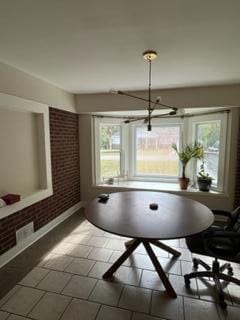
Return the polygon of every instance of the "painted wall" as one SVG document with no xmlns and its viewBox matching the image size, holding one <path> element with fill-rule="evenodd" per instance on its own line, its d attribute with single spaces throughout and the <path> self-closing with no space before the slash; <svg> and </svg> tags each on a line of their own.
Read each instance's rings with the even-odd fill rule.
<svg viewBox="0 0 240 320">
<path fill-rule="evenodd" d="M 16 245 L 16 230 L 31 222 L 34 222 L 34 231 L 38 230 L 76 204 L 80 201 L 80 187 L 79 156 L 79 143 L 78 134 L 79 130 L 78 115 L 76 114 L 60 110 L 53 108 L 49 108 L 50 116 L 50 129 L 51 151 L 52 174 L 53 184 L 53 195 L 26 208 L 7 217 L 0 220 L 0 255 Z"/>
<path fill-rule="evenodd" d="M 30 100 L 39 102 L 55 107 L 72 112 L 76 112 L 75 105 L 74 95 L 63 90 L 45 81 L 41 80 L 26 73 L 8 65 L 0 63 L 0 92 Z"/>
<path fill-rule="evenodd" d="M 153 90 L 153 99 L 161 95 L 161 101 L 166 104 L 179 107 L 193 107 L 236 106 L 240 106 L 240 85 L 224 85 L 220 86 L 196 87 L 157 90 Z M 146 103 L 138 100 L 121 95 L 116 95 L 108 93 L 104 94 L 86 94 L 76 95 L 76 108 L 79 113 L 108 111 L 135 110 L 146 109 Z M 132 92 L 132 93 L 141 97 L 146 98 L 148 93 L 145 91 Z"/>
<path fill-rule="evenodd" d="M 236 167 L 237 145 L 240 108 L 233 108 L 233 112 L 231 112 L 231 120 L 228 127 L 228 139 L 226 153 L 227 157 L 226 166 L 226 174 L 225 185 L 227 192 L 224 194 L 214 196 L 211 194 L 196 194 L 183 192 L 182 194 L 187 197 L 201 202 L 211 208 L 226 209 L 232 209 L 234 202 Z M 93 170 L 94 154 L 94 150 L 92 141 L 93 133 L 93 124 L 91 115 L 84 114 L 79 116 L 79 135 L 80 149 L 82 149 L 80 166 L 81 184 L 81 190 L 82 200 L 87 201 L 97 197 L 100 193 L 115 192 L 123 190 L 116 187 L 107 189 L 102 187 L 98 187 L 94 185 L 94 179 L 92 174 Z"/>
<path fill-rule="evenodd" d="M 6 109 L 0 109 L 0 151 L 1 155 L 0 160 L 0 196 L 9 193 L 16 193 L 24 197 L 33 193 L 40 187 L 39 174 L 38 151 L 37 120 L 37 115 L 29 112 L 17 112 L 12 110 L 10 111 Z"/>
</svg>

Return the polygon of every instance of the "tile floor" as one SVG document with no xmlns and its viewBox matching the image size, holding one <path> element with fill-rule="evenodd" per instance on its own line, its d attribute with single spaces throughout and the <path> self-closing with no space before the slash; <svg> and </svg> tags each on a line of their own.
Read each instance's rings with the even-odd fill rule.
<svg viewBox="0 0 240 320">
<path fill-rule="evenodd" d="M 169 298 L 143 247 L 139 247 L 136 252 L 117 271 L 112 281 L 104 281 L 101 276 L 124 249 L 124 238 L 107 233 L 96 228 L 87 222 L 84 218 L 82 212 L 78 212 L 25 251 L 0 270 L 0 320 L 22 320 L 26 319 L 49 320 L 73 320 L 77 319 L 90 320 L 155 320 L 159 319 L 180 320 L 204 320 L 208 318 L 212 320 L 233 320 L 240 319 L 240 288 L 234 285 L 229 285 L 225 290 L 228 308 L 226 313 L 216 304 L 216 294 L 211 282 L 206 280 L 192 280 L 190 289 L 185 288 L 183 275 L 192 270 L 192 256 L 186 247 L 184 239 L 167 241 L 165 242 L 183 252 L 180 258 L 174 259 L 164 251 L 155 247 L 154 250 L 172 283 L 178 295 L 177 299 Z M 240 276 L 240 265 L 233 264 L 235 276 Z M 211 264 L 211 257 L 204 260 Z"/>
</svg>

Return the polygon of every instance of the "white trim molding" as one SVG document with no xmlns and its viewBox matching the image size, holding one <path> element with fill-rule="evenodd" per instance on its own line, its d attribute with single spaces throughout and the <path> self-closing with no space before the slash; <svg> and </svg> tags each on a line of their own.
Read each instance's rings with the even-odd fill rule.
<svg viewBox="0 0 240 320">
<path fill-rule="evenodd" d="M 49 107 L 44 104 L 27 100 L 6 94 L 0 92 L 0 108 L 12 110 L 16 112 L 29 112 L 35 114 L 37 118 L 38 145 L 39 157 L 39 169 L 40 185 L 38 190 L 14 204 L 0 208 L 0 219 L 12 214 L 24 208 L 42 200 L 52 195 L 53 193 L 52 184 L 51 161 L 50 133 L 49 126 Z"/>
<path fill-rule="evenodd" d="M 85 207 L 86 203 L 81 201 L 76 204 L 51 221 L 40 229 L 35 232 L 30 236 L 26 239 L 22 241 L 11 249 L 5 253 L 0 256 L 0 268 L 6 264 L 15 257 L 35 242 L 41 238 L 46 234 L 53 229 L 62 222 L 68 218 L 80 209 L 84 207 Z"/>
</svg>

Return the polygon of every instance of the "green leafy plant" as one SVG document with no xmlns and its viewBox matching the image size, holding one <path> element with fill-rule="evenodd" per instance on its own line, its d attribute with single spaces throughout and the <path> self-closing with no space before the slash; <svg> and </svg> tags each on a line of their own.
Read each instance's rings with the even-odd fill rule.
<svg viewBox="0 0 240 320">
<path fill-rule="evenodd" d="M 196 141 L 192 144 L 189 144 L 185 146 L 182 150 L 183 151 L 179 151 L 176 144 L 172 144 L 172 147 L 176 152 L 181 162 L 182 166 L 182 178 L 186 178 L 185 173 L 186 167 L 189 161 L 193 158 L 199 159 L 203 159 L 204 155 L 204 149 L 202 144 Z"/>
<path fill-rule="evenodd" d="M 198 182 L 199 181 L 205 181 L 211 183 L 214 178 L 209 175 L 209 174 L 205 172 L 205 166 L 204 168 L 205 161 L 203 160 L 201 165 L 200 166 L 200 170 L 197 175 Z"/>
</svg>

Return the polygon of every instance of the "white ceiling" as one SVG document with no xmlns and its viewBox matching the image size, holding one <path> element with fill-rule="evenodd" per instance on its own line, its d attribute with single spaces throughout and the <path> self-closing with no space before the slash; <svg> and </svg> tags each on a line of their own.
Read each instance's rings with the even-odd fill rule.
<svg viewBox="0 0 240 320">
<path fill-rule="evenodd" d="M 125 90 L 136 90 L 146 88 L 148 79 L 148 65 L 142 58 L 142 52 L 148 49 L 155 49 L 158 53 L 158 59 L 153 62 L 153 88 L 162 88 L 217 84 L 240 83 L 240 21 L 239 17 L 240 7 L 240 0 L 234 0 L 103 0 L 42 0 L 38 1 L 28 0 L 0 0 L 0 61 L 13 66 L 66 90 L 75 93 L 98 92 L 108 92 L 111 88 Z"/>
</svg>

